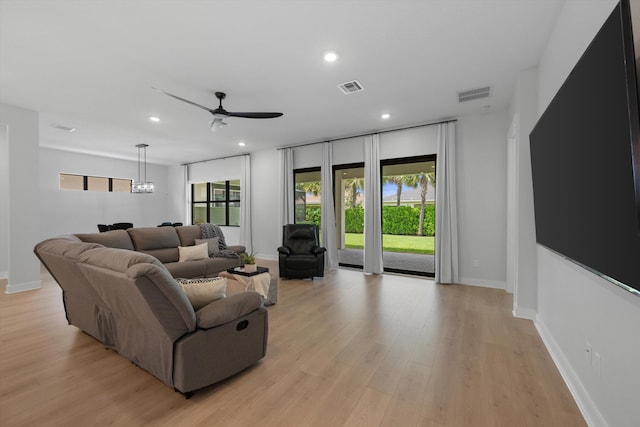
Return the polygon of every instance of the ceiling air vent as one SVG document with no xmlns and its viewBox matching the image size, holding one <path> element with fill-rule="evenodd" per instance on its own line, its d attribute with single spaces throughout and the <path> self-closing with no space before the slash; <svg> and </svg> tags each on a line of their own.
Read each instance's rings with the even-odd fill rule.
<svg viewBox="0 0 640 427">
<path fill-rule="evenodd" d="M 74 132 L 76 129 L 72 127 L 65 126 L 57 123 L 54 123 L 50 126 L 56 129 L 68 132 Z"/>
<path fill-rule="evenodd" d="M 458 102 L 460 103 L 473 100 L 485 98 L 489 97 L 491 94 L 491 87 L 489 86 L 474 89 L 459 91 L 458 94 Z"/>
<path fill-rule="evenodd" d="M 338 85 L 338 87 L 345 95 L 352 94 L 358 92 L 365 90 L 364 89 L 360 83 L 356 80 L 346 82 Z"/>
</svg>

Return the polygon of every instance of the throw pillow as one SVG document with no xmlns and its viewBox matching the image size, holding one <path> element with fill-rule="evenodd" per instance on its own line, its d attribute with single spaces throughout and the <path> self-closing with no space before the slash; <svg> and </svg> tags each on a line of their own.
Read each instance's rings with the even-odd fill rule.
<svg viewBox="0 0 640 427">
<path fill-rule="evenodd" d="M 178 246 L 179 252 L 179 262 L 182 262 L 192 260 L 196 260 L 208 258 L 208 250 L 207 245 L 208 244 L 204 243 L 199 245 L 182 247 L 183 246 Z"/>
<path fill-rule="evenodd" d="M 220 252 L 219 245 L 219 237 L 215 237 L 213 238 L 199 239 L 195 239 L 195 244 L 197 245 L 205 243 L 207 243 L 208 247 L 208 251 L 209 257 L 211 257 L 215 256 Z"/>
<path fill-rule="evenodd" d="M 195 279 L 176 279 L 176 281 L 186 294 L 194 309 L 196 311 L 213 301 L 224 298 L 226 297 L 227 279 L 222 277 L 215 277 L 217 278 Z"/>
</svg>

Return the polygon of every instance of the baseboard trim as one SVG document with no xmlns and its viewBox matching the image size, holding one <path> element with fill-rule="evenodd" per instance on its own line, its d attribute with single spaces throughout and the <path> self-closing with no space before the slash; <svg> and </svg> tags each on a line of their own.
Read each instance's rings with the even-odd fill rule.
<svg viewBox="0 0 640 427">
<path fill-rule="evenodd" d="M 41 288 L 41 281 L 37 279 L 37 281 L 21 283 L 17 284 L 7 284 L 5 290 L 5 294 L 10 294 L 27 291 L 39 289 Z"/>
<path fill-rule="evenodd" d="M 459 278 L 457 283 L 465 285 L 482 287 L 498 289 L 502 289 L 502 290 L 506 289 L 506 282 L 480 279 L 470 278 Z"/>
<path fill-rule="evenodd" d="M 4 271 L 0 271 L 0 279 L 8 279 L 8 272 Z"/>
<path fill-rule="evenodd" d="M 528 308 L 524 308 L 516 306 L 512 311 L 512 313 L 514 317 L 526 319 L 535 321 L 537 313 L 536 310 Z"/>
<path fill-rule="evenodd" d="M 264 260 L 273 261 L 277 261 L 278 259 L 278 257 L 271 254 L 255 254 L 255 258 Z"/>
<path fill-rule="evenodd" d="M 609 427 L 606 421 L 601 414 L 582 383 L 579 377 L 555 340 L 543 321 L 540 316 L 536 316 L 534 323 L 539 334 L 551 356 L 565 383 L 569 389 L 589 427 Z"/>
</svg>

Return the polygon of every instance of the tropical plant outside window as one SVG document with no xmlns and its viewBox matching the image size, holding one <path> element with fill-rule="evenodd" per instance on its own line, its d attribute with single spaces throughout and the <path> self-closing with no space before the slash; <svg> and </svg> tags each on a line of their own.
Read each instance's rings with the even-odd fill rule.
<svg viewBox="0 0 640 427">
<path fill-rule="evenodd" d="M 383 251 L 425 254 L 434 254 L 435 218 L 435 156 L 418 160 L 412 159 L 392 160 L 382 166 L 382 197 Z M 336 170 L 335 179 L 339 181 L 335 189 L 342 188 L 336 196 L 342 199 L 337 208 L 336 220 L 341 227 L 343 247 L 349 249 L 364 249 L 364 215 L 365 183 L 361 167 Z M 321 187 L 320 176 L 320 168 L 294 170 L 295 198 L 295 223 L 314 223 L 320 226 Z"/>
<path fill-rule="evenodd" d="M 316 224 L 320 229 L 321 213 L 321 173 L 320 168 L 311 168 L 307 169 L 294 170 L 294 176 L 295 196 L 294 200 L 295 206 L 295 223 L 311 223 Z"/>
</svg>

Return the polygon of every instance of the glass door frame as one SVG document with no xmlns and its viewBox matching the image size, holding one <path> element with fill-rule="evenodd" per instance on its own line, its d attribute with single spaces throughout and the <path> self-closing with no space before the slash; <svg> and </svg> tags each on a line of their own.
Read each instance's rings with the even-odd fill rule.
<svg viewBox="0 0 640 427">
<path fill-rule="evenodd" d="M 381 180 L 384 177 L 383 172 L 385 166 L 408 164 L 417 163 L 430 162 L 434 162 L 434 172 L 437 178 L 437 154 L 428 154 L 426 155 L 414 156 L 390 159 L 380 159 L 380 176 Z M 436 272 L 428 272 L 408 270 L 384 266 L 383 271 L 387 272 L 405 274 L 429 277 L 434 277 Z M 381 181 L 381 193 L 380 195 L 381 201 L 380 205 L 382 210 L 383 206 L 384 206 L 382 189 L 384 184 Z M 381 218 L 383 217 L 382 212 L 380 212 Z M 384 248 L 383 250 L 383 257 L 384 255 Z M 434 252 L 434 258 L 436 255 Z"/>
</svg>

